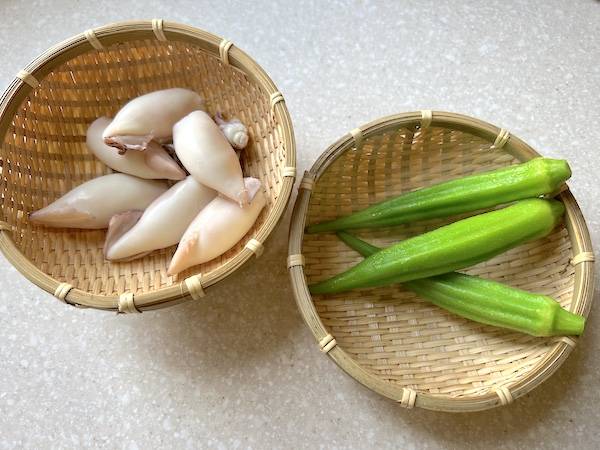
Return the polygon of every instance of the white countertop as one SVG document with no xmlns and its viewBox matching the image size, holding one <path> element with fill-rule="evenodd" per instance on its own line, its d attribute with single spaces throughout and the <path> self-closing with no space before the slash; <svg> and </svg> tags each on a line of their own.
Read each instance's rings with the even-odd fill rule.
<svg viewBox="0 0 600 450">
<path fill-rule="evenodd" d="M 31 284 L 1 257 L 0 263 L 0 449 L 85 447 L 113 449 L 184 448 L 457 448 L 598 448 L 600 444 L 600 318 L 597 298 L 585 334 L 565 364 L 542 386 L 509 406 L 481 413 L 456 415 L 404 409 L 362 387 L 321 353 L 295 307 L 285 266 L 289 214 L 267 244 L 265 254 L 214 289 L 206 300 L 141 315 L 123 316 L 66 307 Z M 394 2 L 288 1 L 273 2 L 145 1 L 5 1 L 0 2 L 2 58 L 0 84 L 5 88 L 16 72 L 49 46 L 86 29 L 117 20 L 158 17 L 188 23 L 231 39 L 259 62 L 283 92 L 295 126 L 300 173 L 330 144 L 348 130 L 383 115 L 426 108 L 454 111 L 476 116 L 510 130 L 547 156 L 569 158 L 574 174 L 570 184 L 586 217 L 596 249 L 600 243 L 600 38 L 600 2 L 586 1 L 451 2 L 430 0 Z"/>
</svg>

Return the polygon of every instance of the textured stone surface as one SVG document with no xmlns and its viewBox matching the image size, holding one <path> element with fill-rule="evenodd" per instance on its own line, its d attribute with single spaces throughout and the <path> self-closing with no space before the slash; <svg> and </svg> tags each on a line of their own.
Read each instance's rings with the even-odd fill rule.
<svg viewBox="0 0 600 450">
<path fill-rule="evenodd" d="M 67 308 L 26 281 L 1 257 L 0 263 L 0 448 L 268 448 L 495 448 L 595 448 L 599 447 L 600 403 L 600 318 L 595 304 L 584 338 L 562 368 L 544 385 L 508 407 L 476 414 L 454 415 L 417 410 L 405 410 L 358 385 L 321 354 L 295 308 L 285 268 L 287 219 L 269 241 L 265 255 L 213 290 L 206 300 L 140 316 L 121 316 Z M 310 165 L 319 153 L 346 131 L 382 115 L 425 108 L 455 111 L 476 116 L 510 130 L 546 155 L 569 158 L 575 174 L 571 186 L 582 207 L 596 245 L 600 238 L 599 174 L 600 170 L 600 64 L 600 4 L 596 1 L 449 2 L 428 0 L 396 2 L 272 2 L 144 1 L 67 2 L 63 0 L 19 2 L 6 0 L 0 2 L 2 56 L 0 84 L 5 87 L 20 68 L 49 46 L 87 28 L 122 19 L 161 17 L 195 25 L 230 39 L 254 57 L 268 71 L 285 96 L 295 125 L 301 171 Z"/>
</svg>

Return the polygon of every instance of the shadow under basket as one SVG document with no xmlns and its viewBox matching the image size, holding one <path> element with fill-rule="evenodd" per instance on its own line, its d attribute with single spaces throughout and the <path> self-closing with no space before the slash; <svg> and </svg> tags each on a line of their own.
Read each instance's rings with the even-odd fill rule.
<svg viewBox="0 0 600 450">
<path fill-rule="evenodd" d="M 265 72 L 247 55 L 229 41 L 189 26 L 156 19 L 113 24 L 87 31 L 63 42 L 44 53 L 17 75 L 0 100 L 0 147 L 1 196 L 0 248 L 9 261 L 30 280 L 68 304 L 124 312 L 139 312 L 175 304 L 185 299 L 203 297 L 205 288 L 226 278 L 255 254 L 259 257 L 265 241 L 285 211 L 294 181 L 296 158 L 292 125 L 283 97 Z M 41 208 L 87 180 L 110 173 L 110 169 L 86 149 L 85 138 L 88 125 L 99 116 L 113 116 L 125 102 L 144 93 L 172 87 L 190 88 L 204 97 L 208 113 L 222 112 L 226 117 L 238 117 L 249 129 L 250 141 L 241 158 L 244 175 L 261 179 L 267 204 L 253 227 L 243 239 L 223 255 L 205 264 L 189 269 L 175 277 L 168 277 L 166 271 L 175 247 L 156 251 L 143 258 L 124 263 L 110 263 L 103 258 L 105 230 L 91 231 L 49 228 L 31 225 L 27 213 Z"/>
<path fill-rule="evenodd" d="M 576 343 L 575 337 L 538 338 L 466 320 L 426 302 L 399 285 L 347 292 L 342 294 L 311 296 L 306 285 L 331 277 L 358 263 L 362 258 L 332 234 L 304 234 L 305 225 L 332 219 L 348 214 L 402 193 L 443 181 L 516 163 L 539 156 L 532 148 L 506 131 L 479 120 L 452 113 L 424 111 L 387 117 L 353 130 L 328 148 L 302 180 L 291 223 L 288 264 L 298 307 L 322 349 L 346 372 L 367 387 L 405 406 L 447 411 L 477 411 L 509 403 L 528 392 L 550 376 L 566 358 Z M 547 237 L 520 246 L 489 261 L 470 268 L 466 272 L 506 283 L 512 286 L 551 296 L 571 311 L 587 316 L 593 298 L 593 255 L 589 235 L 582 215 L 572 194 L 566 189 L 559 196 L 566 208 L 565 221 Z M 356 232 L 359 237 L 381 247 L 453 222 L 455 218 L 414 223 L 387 229 Z"/>
</svg>

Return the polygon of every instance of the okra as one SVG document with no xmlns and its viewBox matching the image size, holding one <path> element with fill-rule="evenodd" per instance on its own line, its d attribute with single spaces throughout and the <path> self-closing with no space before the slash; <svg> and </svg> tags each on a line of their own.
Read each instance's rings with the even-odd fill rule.
<svg viewBox="0 0 600 450">
<path fill-rule="evenodd" d="M 475 211 L 519 200 L 552 194 L 558 191 L 560 187 L 572 174 L 567 161 L 544 158 L 536 158 L 527 162 L 495 170 L 448 181 L 407 193 L 371 206 L 365 209 L 339 219 L 307 226 L 307 233 L 313 233 L 364 228 L 373 228 L 393 226 L 416 221 L 446 217 L 467 212 Z"/>
<path fill-rule="evenodd" d="M 564 309 L 552 298 L 544 295 L 531 293 L 490 280 L 455 272 L 403 283 L 404 286 L 435 305 L 462 317 L 481 323 L 509 329 L 535 336 L 578 335 L 582 333 L 585 325 L 585 318 Z M 338 232 L 340 239 L 363 256 L 373 255 L 381 249 L 344 232 Z"/>
<path fill-rule="evenodd" d="M 314 284 L 309 287 L 313 294 L 337 293 L 357 288 L 373 287 L 388 284 L 392 282 L 402 282 L 429 277 L 471 266 L 491 258 L 525 242 L 545 236 L 556 226 L 564 212 L 563 204 L 555 200 L 527 199 L 507 207 L 467 218 L 400 242 L 370 256 L 352 268 L 327 280 Z"/>
</svg>

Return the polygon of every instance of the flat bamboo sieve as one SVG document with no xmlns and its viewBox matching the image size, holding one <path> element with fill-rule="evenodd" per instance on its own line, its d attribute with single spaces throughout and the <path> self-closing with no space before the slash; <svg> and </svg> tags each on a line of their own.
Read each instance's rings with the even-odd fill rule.
<svg viewBox="0 0 600 450">
<path fill-rule="evenodd" d="M 524 142 L 507 131 L 473 118 L 447 112 L 421 111 L 385 117 L 353 130 L 328 148 L 305 175 L 300 185 L 291 223 L 288 262 L 295 297 L 302 315 L 321 348 L 344 370 L 362 384 L 404 406 L 456 412 L 481 410 L 509 403 L 533 389 L 553 373 L 567 357 L 577 342 L 574 337 L 538 338 L 473 322 L 463 319 L 422 300 L 399 285 L 330 295 L 310 296 L 307 284 L 325 279 L 358 263 L 362 258 L 331 234 L 304 234 L 305 225 L 339 217 L 396 195 L 438 182 L 527 160 L 540 155 Z M 559 196 L 566 208 L 565 220 L 550 236 L 521 246 L 465 271 L 524 289 L 552 296 L 571 311 L 588 316 L 593 296 L 593 253 L 587 228 L 579 207 L 569 190 L 565 189 Z M 359 231 L 357 235 L 378 246 L 383 246 L 452 222 L 455 218 L 422 222 L 375 231 Z"/>
<path fill-rule="evenodd" d="M 254 255 L 260 256 L 265 241 L 285 211 L 294 181 L 296 158 L 292 124 L 282 95 L 261 67 L 230 41 L 189 26 L 155 19 L 117 23 L 86 31 L 49 49 L 18 74 L 0 99 L 0 155 L 1 187 L 0 248 L 9 261 L 30 280 L 67 304 L 124 312 L 139 312 L 175 304 L 185 299 L 203 297 L 206 288 L 224 279 Z M 112 171 L 85 149 L 86 127 L 100 115 L 113 116 L 126 101 L 147 92 L 172 87 L 185 87 L 196 91 L 204 97 L 209 113 L 222 112 L 227 116 L 238 117 L 249 128 L 250 142 L 242 157 L 244 174 L 261 179 L 268 203 L 254 226 L 238 244 L 219 258 L 188 270 L 176 277 L 170 277 L 165 273 L 175 247 L 153 252 L 144 258 L 125 263 L 110 263 L 104 260 L 102 250 L 105 232 L 56 229 L 34 226 L 28 220 L 28 213 L 48 204 L 79 184 Z"/>
</svg>

